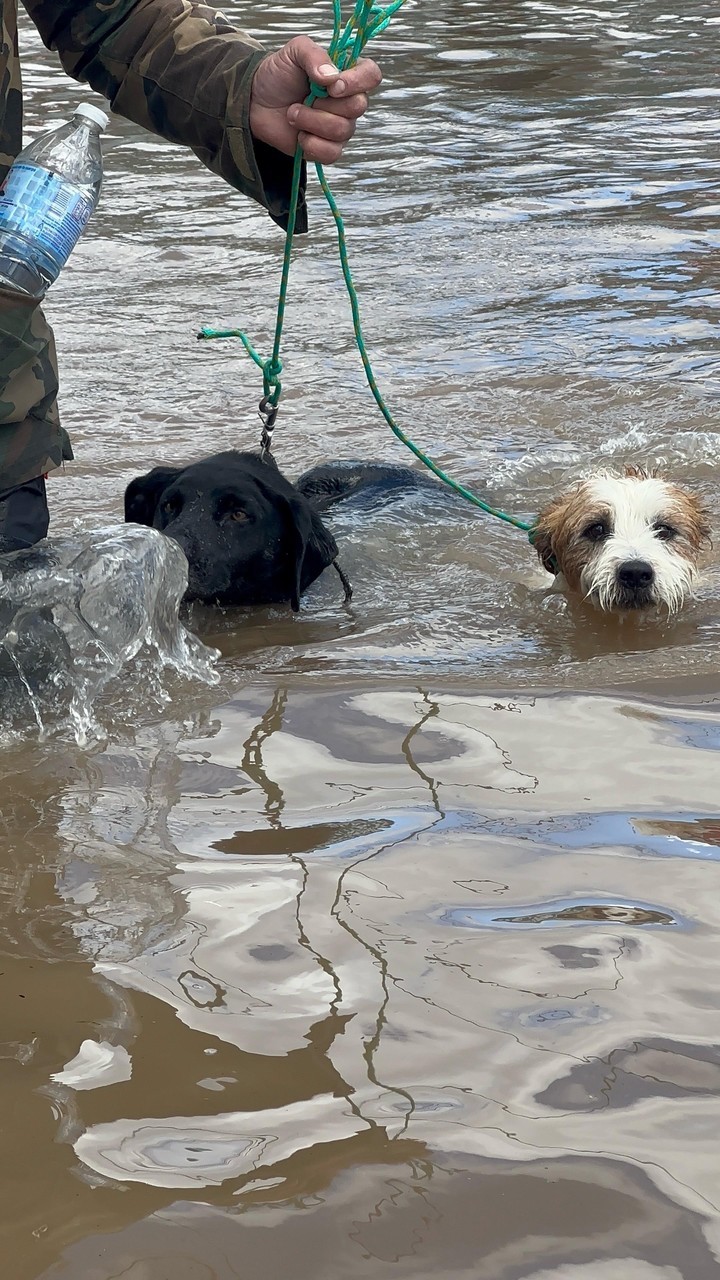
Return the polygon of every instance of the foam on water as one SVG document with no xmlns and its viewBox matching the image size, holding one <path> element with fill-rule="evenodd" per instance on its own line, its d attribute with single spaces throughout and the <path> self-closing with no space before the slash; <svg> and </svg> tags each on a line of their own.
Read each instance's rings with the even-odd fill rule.
<svg viewBox="0 0 720 1280">
<path fill-rule="evenodd" d="M 0 740 L 16 737 L 34 725 L 42 737 L 70 732 L 81 746 L 104 735 L 97 715 L 100 697 L 111 699 L 116 716 L 135 717 L 138 709 L 164 705 L 169 699 L 168 677 L 179 676 L 214 684 L 218 678 L 214 669 L 216 654 L 190 635 L 179 620 L 179 607 L 187 585 L 187 563 L 180 547 L 153 530 L 138 526 L 109 527 L 62 540 L 48 540 L 31 549 L 0 557 Z"/>
</svg>

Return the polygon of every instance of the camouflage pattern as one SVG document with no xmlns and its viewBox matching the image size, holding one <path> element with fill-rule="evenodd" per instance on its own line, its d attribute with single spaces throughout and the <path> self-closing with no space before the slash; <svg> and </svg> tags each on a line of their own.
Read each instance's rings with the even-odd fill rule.
<svg viewBox="0 0 720 1280">
<path fill-rule="evenodd" d="M 16 486 L 58 467 L 73 456 L 68 436 L 60 424 L 57 404 L 58 378 L 53 334 L 36 302 L 0 287 L 0 491 Z"/>
<path fill-rule="evenodd" d="M 261 143 L 253 144 L 249 129 L 250 83 L 264 50 L 250 36 L 237 30 L 216 10 L 187 0 L 97 0 L 93 3 L 52 0 L 25 0 L 25 8 L 48 48 L 56 50 L 67 73 L 106 96 L 115 112 L 169 141 L 189 146 L 206 166 L 238 190 L 262 204 L 282 227 L 286 224 L 292 161 Z M 37 304 L 0 287 L 0 492 L 57 467 L 72 456 L 69 439 L 60 424 L 56 400 L 58 381 L 53 335 Z M 0 0 L 0 182 L 22 145 L 22 96 L 17 34 L 17 0 Z M 307 216 L 303 198 L 296 230 L 306 230 Z"/>
</svg>

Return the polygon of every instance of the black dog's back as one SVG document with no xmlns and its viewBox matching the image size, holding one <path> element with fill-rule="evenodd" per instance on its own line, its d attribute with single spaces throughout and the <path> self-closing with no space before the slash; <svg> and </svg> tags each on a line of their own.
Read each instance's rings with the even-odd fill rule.
<svg viewBox="0 0 720 1280">
<path fill-rule="evenodd" d="M 346 499 L 362 493 L 364 502 L 370 504 L 413 490 L 440 490 L 438 483 L 429 473 L 398 464 L 387 464 L 362 461 L 338 461 L 319 465 L 302 474 L 296 482 L 296 487 L 311 504 L 316 511 L 323 511 Z"/>
</svg>

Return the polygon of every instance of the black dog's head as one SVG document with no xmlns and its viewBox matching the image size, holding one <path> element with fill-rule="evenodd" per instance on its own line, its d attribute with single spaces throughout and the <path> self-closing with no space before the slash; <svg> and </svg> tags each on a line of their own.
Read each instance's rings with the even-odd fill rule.
<svg viewBox="0 0 720 1280">
<path fill-rule="evenodd" d="M 231 606 L 289 602 L 297 612 L 301 594 L 337 556 L 336 543 L 308 502 L 280 472 L 272 459 L 264 461 L 256 454 L 227 451 L 181 468 L 158 467 L 130 483 L 125 494 L 125 521 L 157 528 L 180 544 L 189 562 L 189 581 L 186 599 Z"/>
</svg>

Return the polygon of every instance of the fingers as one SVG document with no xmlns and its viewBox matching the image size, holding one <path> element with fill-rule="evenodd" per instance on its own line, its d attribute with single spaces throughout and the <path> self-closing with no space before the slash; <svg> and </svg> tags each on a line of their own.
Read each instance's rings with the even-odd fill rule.
<svg viewBox="0 0 720 1280">
<path fill-rule="evenodd" d="M 331 103 L 326 99 L 321 99 L 323 110 L 318 102 L 311 108 L 295 105 L 288 110 L 288 120 L 298 131 L 298 137 L 306 158 L 326 164 L 334 163 L 339 157 L 344 145 L 354 134 L 357 120 L 367 108 L 367 98 L 363 95 L 356 95 L 351 99 Z"/>
<path fill-rule="evenodd" d="M 322 111 L 316 111 L 312 108 L 298 107 L 289 109 L 288 119 L 298 130 L 298 132 L 318 137 L 341 145 L 348 141 L 355 131 L 355 121 L 341 116 Z"/>
<path fill-rule="evenodd" d="M 291 93 L 301 94 L 303 77 L 326 89 L 328 95 L 316 100 L 311 109 L 300 100 L 287 107 L 284 113 L 287 124 L 296 131 L 306 159 L 329 165 L 338 160 L 345 145 L 354 134 L 356 122 L 368 109 L 368 94 L 380 84 L 382 77 L 378 66 L 370 59 L 360 59 L 354 68 L 341 72 L 331 63 L 327 51 L 305 36 L 298 36 L 287 43 L 278 55 L 289 72 L 295 69 L 289 80 Z"/>
<path fill-rule="evenodd" d="M 340 159 L 345 143 L 337 143 L 326 140 L 314 134 L 308 134 L 301 132 L 298 136 L 298 141 L 301 146 L 306 160 L 326 165 L 334 164 Z M 351 128 L 351 132 L 348 137 L 352 137 L 355 127 L 354 123 Z"/>
<path fill-rule="evenodd" d="M 374 91 L 380 84 L 382 80 L 381 70 L 373 60 L 361 58 L 354 67 L 342 73 L 342 77 L 334 82 L 323 82 L 331 98 L 339 98 L 362 94 L 366 95 Z"/>
<path fill-rule="evenodd" d="M 357 120 L 368 110 L 369 100 L 366 93 L 358 93 L 336 99 L 325 98 L 317 99 L 314 103 L 312 109 L 315 113 L 322 112 L 345 117 L 350 120 Z"/>
<path fill-rule="evenodd" d="M 352 135 L 343 131 L 345 125 L 356 120 L 366 112 L 368 105 L 368 100 L 365 94 L 359 94 L 335 102 L 328 99 L 317 100 L 311 108 L 296 103 L 288 109 L 287 116 L 289 122 L 299 130 L 305 130 L 331 139 L 342 140 Z"/>
<path fill-rule="evenodd" d="M 307 37 L 298 35 L 285 48 L 285 52 L 303 71 L 308 79 L 327 89 L 329 96 L 335 99 L 370 93 L 381 83 L 382 75 L 379 68 L 372 60 L 361 58 L 356 66 L 342 73 L 332 64 L 326 51 Z"/>
</svg>

